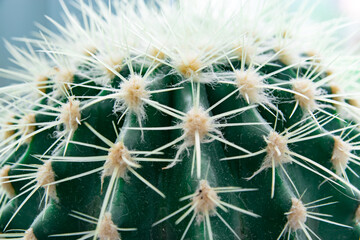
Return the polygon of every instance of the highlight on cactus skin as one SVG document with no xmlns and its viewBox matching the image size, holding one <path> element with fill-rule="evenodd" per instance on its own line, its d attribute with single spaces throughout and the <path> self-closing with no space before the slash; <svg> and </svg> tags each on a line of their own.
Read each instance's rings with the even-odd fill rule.
<svg viewBox="0 0 360 240">
<path fill-rule="evenodd" d="M 93 1 L 75 0 L 71 3 L 81 11 L 80 17 L 70 12 L 64 2 L 60 0 L 64 13 L 65 25 L 60 24 L 48 17 L 49 21 L 57 28 L 56 33 L 42 26 L 34 39 L 20 38 L 25 48 L 5 43 L 19 69 L 0 69 L 1 77 L 16 80 L 15 84 L 0 89 L 1 112 L 0 119 L 0 239 L 21 239 L 30 240 L 57 239 L 144 240 L 287 239 L 355 240 L 360 238 L 360 95 L 359 74 L 360 60 L 346 43 L 351 37 L 340 39 L 335 34 L 350 24 L 343 20 L 315 23 L 307 19 L 313 6 L 306 3 L 296 12 L 288 11 L 292 3 L 284 0 L 232 1 L 198 0 L 156 1 L 131 0 Z"/>
</svg>

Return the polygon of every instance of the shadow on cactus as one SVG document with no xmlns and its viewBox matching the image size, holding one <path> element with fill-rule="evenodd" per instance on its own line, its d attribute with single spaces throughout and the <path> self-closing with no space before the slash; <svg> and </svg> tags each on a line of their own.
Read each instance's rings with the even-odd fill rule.
<svg viewBox="0 0 360 240">
<path fill-rule="evenodd" d="M 28 46 L 24 49 L 5 43 L 19 69 L 14 70 L 0 69 L 0 74 L 19 83 L 1 89 L 1 141 L 0 145 L 1 167 L 0 175 L 1 191 L 0 239 L 42 240 L 47 239 L 153 240 L 164 239 L 309 239 L 340 240 L 359 239 L 360 151 L 358 73 L 359 61 L 345 45 L 348 39 L 340 40 L 334 35 L 336 31 L 348 25 L 339 20 L 328 23 L 312 23 L 305 17 L 309 8 L 305 5 L 299 12 L 287 14 L 290 4 L 283 1 L 248 1 L 233 3 L 206 0 L 180 1 L 171 4 L 164 0 L 145 3 L 141 1 L 112 1 L 110 6 L 98 1 L 90 5 L 79 0 L 72 3 L 82 12 L 81 19 L 76 18 L 61 0 L 66 19 L 64 27 L 49 18 L 57 28 L 57 34 L 41 26 L 41 33 L 36 39 L 20 39 Z"/>
</svg>

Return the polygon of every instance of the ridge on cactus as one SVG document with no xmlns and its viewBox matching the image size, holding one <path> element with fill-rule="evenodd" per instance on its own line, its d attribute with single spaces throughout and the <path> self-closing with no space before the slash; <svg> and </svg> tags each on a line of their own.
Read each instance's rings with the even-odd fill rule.
<svg viewBox="0 0 360 240">
<path fill-rule="evenodd" d="M 65 25 L 60 24 L 48 17 L 57 29 L 56 33 L 42 26 L 34 39 L 20 38 L 26 47 L 22 48 L 5 42 L 18 69 L 0 69 L 0 75 L 18 83 L 0 89 L 1 112 L 0 119 L 0 239 L 44 240 L 48 239 L 153 240 L 172 240 L 291 239 L 354 240 L 360 238 L 360 135 L 359 74 L 360 60 L 355 54 L 356 47 L 346 45 L 349 38 L 340 39 L 335 35 L 349 24 L 342 20 L 314 24 L 308 18 L 313 5 L 304 3 L 297 12 L 288 11 L 292 3 L 282 0 L 234 1 L 188 0 L 170 1 L 116 0 L 108 2 L 75 0 L 71 3 L 81 11 L 80 19 L 71 13 L 64 2 L 60 0 L 65 15 Z"/>
</svg>

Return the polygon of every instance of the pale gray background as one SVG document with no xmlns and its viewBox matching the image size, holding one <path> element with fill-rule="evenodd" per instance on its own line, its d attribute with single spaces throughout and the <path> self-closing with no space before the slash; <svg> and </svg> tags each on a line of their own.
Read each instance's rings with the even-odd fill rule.
<svg viewBox="0 0 360 240">
<path fill-rule="evenodd" d="M 9 61 L 10 56 L 4 45 L 3 38 L 17 45 L 21 46 L 21 43 L 12 40 L 13 37 L 32 37 L 34 32 L 38 31 L 37 27 L 33 24 L 36 22 L 53 30 L 57 31 L 53 24 L 48 21 L 44 16 L 49 16 L 58 22 L 63 23 L 62 17 L 63 13 L 61 6 L 58 0 L 0 0 L 0 68 L 10 68 L 16 66 Z M 71 12 L 76 12 L 76 9 L 70 4 L 71 0 L 64 0 Z M 10 83 L 8 80 L 0 78 L 0 87 Z"/>
</svg>

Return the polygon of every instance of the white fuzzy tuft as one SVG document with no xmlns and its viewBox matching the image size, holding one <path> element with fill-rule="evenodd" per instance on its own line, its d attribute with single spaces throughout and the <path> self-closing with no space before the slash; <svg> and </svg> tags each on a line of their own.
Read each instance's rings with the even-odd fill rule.
<svg viewBox="0 0 360 240">
<path fill-rule="evenodd" d="M 99 240 L 120 240 L 120 236 L 117 230 L 117 228 L 112 219 L 111 213 L 107 212 L 104 216 L 99 225 L 98 232 L 98 236 Z"/>
<path fill-rule="evenodd" d="M 113 72 L 114 71 L 119 72 L 121 71 L 123 62 L 124 56 L 123 56 L 119 54 L 113 53 L 109 55 L 102 57 L 103 62 L 108 66 L 104 67 L 106 66 L 103 66 L 104 71 L 107 76 L 107 78 L 111 80 L 112 79 L 116 76 Z"/>
<path fill-rule="evenodd" d="M 251 69 L 246 69 L 248 70 L 236 70 L 235 73 L 236 78 L 235 81 L 239 89 L 240 94 L 247 100 L 247 102 L 252 104 L 255 103 L 267 103 L 268 101 L 265 93 L 263 88 L 260 87 L 263 83 L 263 79 L 256 71 Z"/>
<path fill-rule="evenodd" d="M 0 183 L 3 190 L 7 193 L 8 197 L 12 198 L 13 197 L 15 196 L 15 191 L 11 183 L 7 181 L 9 181 L 8 175 L 9 177 L 9 172 L 11 168 L 9 165 L 7 165 L 2 168 L 1 167 L 0 174 Z"/>
<path fill-rule="evenodd" d="M 197 54 L 191 53 L 193 54 L 186 54 L 184 58 L 175 62 L 175 65 L 180 73 L 186 78 L 191 78 L 192 76 L 194 80 L 198 79 L 199 74 L 199 70 L 203 67 L 203 64 L 201 60 Z"/>
<path fill-rule="evenodd" d="M 356 210 L 355 215 L 355 222 L 356 224 L 360 224 L 360 205 L 359 205 Z"/>
<path fill-rule="evenodd" d="M 45 191 L 47 191 L 50 197 L 57 201 L 58 199 L 56 192 L 56 186 L 54 185 L 55 184 L 46 186 L 48 184 L 55 182 L 55 174 L 52 167 L 51 162 L 51 161 L 47 160 L 43 165 L 39 166 L 39 167 L 36 174 L 36 180 L 38 185 L 40 186 L 45 186 L 46 187 L 44 188 L 49 188 Z"/>
<path fill-rule="evenodd" d="M 287 138 L 274 131 L 272 131 L 268 136 L 266 140 L 267 144 L 266 151 L 267 152 L 266 156 L 264 160 L 263 166 L 271 167 L 272 165 L 272 161 L 274 161 L 276 166 L 280 165 L 278 164 L 283 164 L 291 161 L 288 154 L 289 151 L 287 143 L 288 143 L 288 139 Z"/>
<path fill-rule="evenodd" d="M 186 137 L 186 142 L 190 145 L 194 145 L 196 132 L 200 135 L 199 136 L 200 141 L 203 141 L 206 136 L 209 132 L 214 131 L 213 122 L 213 121 L 210 117 L 207 112 L 200 108 L 192 108 L 186 115 L 185 119 L 182 124 L 183 129 Z"/>
<path fill-rule="evenodd" d="M 56 68 L 56 72 L 54 77 L 54 81 L 58 88 L 57 90 L 60 91 L 68 90 L 70 88 L 70 84 L 73 83 L 74 77 L 74 71 L 67 69 L 60 69 Z"/>
<path fill-rule="evenodd" d="M 25 233 L 23 240 L 37 240 L 36 236 L 35 236 L 32 228 L 29 228 Z"/>
<path fill-rule="evenodd" d="M 202 221 L 204 216 L 209 214 L 213 214 L 215 210 L 220 199 L 215 191 L 210 187 L 209 183 L 205 180 L 201 180 L 198 189 L 196 190 L 196 194 L 193 198 L 192 201 L 192 205 L 195 206 L 194 212 L 198 214 L 197 215 L 197 220 L 199 224 Z"/>
<path fill-rule="evenodd" d="M 35 114 L 28 114 L 24 116 L 23 117 L 20 121 L 19 124 L 21 126 L 19 130 L 22 134 L 24 136 L 28 135 L 35 131 L 36 128 L 34 124 L 36 123 Z M 32 137 L 27 137 L 25 141 L 28 143 L 31 142 Z"/>
<path fill-rule="evenodd" d="M 296 198 L 292 198 L 291 201 L 292 201 L 292 205 L 290 210 L 287 216 L 289 227 L 294 231 L 299 230 L 297 229 L 301 229 L 305 228 L 303 227 L 307 219 L 307 210 L 302 201 Z"/>
<path fill-rule="evenodd" d="M 118 168 L 118 177 L 125 179 L 127 178 L 127 172 L 129 164 L 127 163 L 135 163 L 132 159 L 131 155 L 126 147 L 123 142 L 118 142 L 111 147 L 109 151 L 107 159 L 104 165 L 104 170 L 102 174 L 102 182 L 105 176 L 111 176 L 115 168 Z"/>
<path fill-rule="evenodd" d="M 351 144 L 344 141 L 338 136 L 333 136 L 334 141 L 334 145 L 331 160 L 332 165 L 335 170 L 337 175 L 342 176 L 347 167 L 350 157 L 350 155 L 352 148 Z"/>
<path fill-rule="evenodd" d="M 115 112 L 123 110 L 127 108 L 142 118 L 146 116 L 145 115 L 144 104 L 143 99 L 149 99 L 150 95 L 146 88 L 147 86 L 145 79 L 139 75 L 134 74 L 129 77 L 127 81 L 122 82 L 120 85 L 119 98 L 115 104 Z"/>
<path fill-rule="evenodd" d="M 78 127 L 79 123 L 81 119 L 80 102 L 80 101 L 70 98 L 68 102 L 61 107 L 60 121 L 64 124 L 65 128 L 65 131 L 69 132 L 71 131 L 75 131 Z"/>
<path fill-rule="evenodd" d="M 8 139 L 15 134 L 15 130 L 13 128 L 12 130 L 14 123 L 13 124 L 14 119 L 14 115 L 10 115 L 5 117 L 4 116 L 4 120 L 2 130 L 2 139 L 4 140 Z"/>
<path fill-rule="evenodd" d="M 297 102 L 298 100 L 300 106 L 303 110 L 310 111 L 312 112 L 316 110 L 318 106 L 316 102 L 316 98 L 320 93 L 319 89 L 317 91 L 316 85 L 309 79 L 304 78 L 300 78 L 292 81 L 292 86 L 293 90 L 303 95 L 295 95 L 295 98 Z"/>
</svg>

